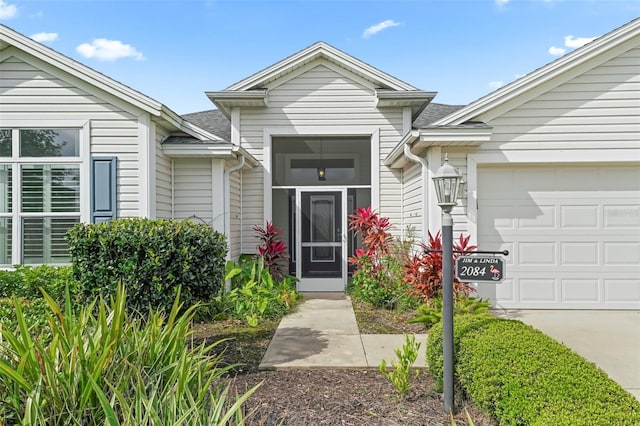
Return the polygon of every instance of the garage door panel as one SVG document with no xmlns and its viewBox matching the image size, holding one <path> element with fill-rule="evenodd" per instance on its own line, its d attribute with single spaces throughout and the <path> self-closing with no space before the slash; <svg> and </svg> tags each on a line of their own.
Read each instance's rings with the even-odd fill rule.
<svg viewBox="0 0 640 426">
<path fill-rule="evenodd" d="M 557 264 L 556 245 L 554 242 L 520 242 L 518 245 L 518 249 L 517 253 L 518 257 L 519 265 L 525 266 L 554 266 Z"/>
<path fill-rule="evenodd" d="M 549 278 L 545 279 L 539 278 L 524 278 L 519 280 L 519 299 L 524 302 L 555 302 L 558 298 L 558 292 L 555 278 Z"/>
<path fill-rule="evenodd" d="M 560 207 L 560 226 L 563 228 L 598 229 L 600 222 L 600 206 L 591 204 L 593 205 L 564 205 Z"/>
<path fill-rule="evenodd" d="M 556 229 L 556 206 L 545 205 L 534 207 L 521 207 L 517 209 L 518 213 L 517 228 L 526 230 L 529 229 L 547 229 L 549 230 Z"/>
<path fill-rule="evenodd" d="M 575 302 L 582 303 L 598 304 L 602 300 L 601 291 L 602 286 L 600 280 L 596 279 L 580 278 L 582 279 L 561 279 L 561 301 L 564 303 L 571 303 Z"/>
<path fill-rule="evenodd" d="M 478 239 L 481 250 L 509 250 L 512 254 L 507 257 L 506 280 L 500 284 L 478 284 L 479 291 L 489 296 L 496 305 L 505 308 L 640 309 L 640 167 L 596 166 L 576 166 L 550 167 L 546 166 L 490 167 L 479 166 L 478 173 Z"/>
<path fill-rule="evenodd" d="M 605 265 L 612 265 L 617 266 L 622 265 L 637 266 L 640 274 L 640 244 L 632 242 L 610 242 L 604 243 L 604 259 Z"/>
<path fill-rule="evenodd" d="M 640 228 L 640 206 L 617 204 L 619 205 L 608 205 L 604 207 L 604 228 L 613 228 L 638 229 Z"/>
<path fill-rule="evenodd" d="M 560 243 L 561 250 L 560 251 L 561 255 L 560 262 L 562 266 L 597 266 L 601 263 L 600 258 L 600 244 L 596 241 L 590 241 L 588 242 L 572 242 Z"/>
<path fill-rule="evenodd" d="M 640 303 L 640 279 L 604 279 L 605 298 L 605 302 L 621 302 L 631 304 L 635 304 Z"/>
</svg>

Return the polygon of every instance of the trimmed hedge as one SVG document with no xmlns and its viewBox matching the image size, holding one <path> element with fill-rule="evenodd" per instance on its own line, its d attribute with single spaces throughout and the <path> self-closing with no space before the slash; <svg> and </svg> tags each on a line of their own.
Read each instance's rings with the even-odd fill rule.
<svg viewBox="0 0 640 426">
<path fill-rule="evenodd" d="M 31 299 L 43 297 L 40 289 L 46 291 L 50 296 L 58 301 L 64 301 L 65 288 L 68 284 L 73 295 L 79 283 L 73 279 L 72 268 L 68 266 L 58 267 L 43 265 L 34 267 L 21 265 L 16 265 L 13 270 L 0 270 L 0 298 L 14 296 Z"/>
<path fill-rule="evenodd" d="M 46 305 L 41 290 L 42 289 L 58 302 L 63 302 L 65 298 L 65 288 L 69 288 L 71 300 L 75 302 L 79 291 L 79 285 L 72 275 L 72 268 L 68 266 L 56 267 L 45 265 L 33 267 L 20 265 L 16 265 L 13 270 L 0 270 L 0 324 L 10 330 L 14 330 L 18 327 L 14 299 L 19 299 L 23 306 L 23 313 L 29 327 L 34 326 L 41 330 L 49 329 L 46 313 Z"/>
<path fill-rule="evenodd" d="M 179 286 L 182 287 L 181 298 L 186 307 L 198 302 L 208 302 L 218 294 L 223 285 L 226 250 L 225 236 L 206 225 L 195 223 L 189 220 L 180 221 L 159 219 L 127 218 L 96 224 L 79 224 L 70 229 L 67 234 L 74 275 L 80 283 L 82 294 L 90 300 L 99 295 L 107 298 L 116 294 L 118 281 L 126 287 L 128 295 L 128 309 L 135 309 L 144 315 L 150 308 L 170 310 Z"/>
<path fill-rule="evenodd" d="M 456 317 L 454 327 L 455 369 L 456 381 L 478 406 L 487 410 L 501 425 L 640 425 L 640 403 L 597 367 L 566 347 L 539 331 L 518 321 L 504 319 L 468 317 Z M 441 384 L 442 380 L 442 323 L 432 328 L 429 334 L 427 348 L 427 362 L 430 370 Z"/>
</svg>

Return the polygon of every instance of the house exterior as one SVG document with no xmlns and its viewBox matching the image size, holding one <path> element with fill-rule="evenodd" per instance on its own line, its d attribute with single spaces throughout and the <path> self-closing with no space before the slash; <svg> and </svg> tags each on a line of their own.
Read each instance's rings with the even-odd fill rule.
<svg viewBox="0 0 640 426">
<path fill-rule="evenodd" d="M 435 103 L 436 92 L 419 90 L 321 41 L 220 91 L 205 92 L 217 109 L 179 116 L 165 106 L 5 27 L 0 26 L 0 263 L 6 267 L 16 263 L 63 263 L 68 261 L 62 236 L 71 224 L 131 216 L 202 220 L 228 236 L 230 259 L 256 250 L 253 227 L 273 220 L 290 247 L 289 272 L 299 277 L 301 291 L 343 291 L 349 274 L 346 260 L 358 243 L 347 227 L 347 215 L 357 207 L 370 206 L 391 219 L 397 237 L 404 237 L 408 227 L 421 240 L 440 229 L 440 213 L 431 179 L 446 156 L 465 178 L 462 198 L 454 210 L 454 234 L 466 233 L 484 250 L 508 250 L 506 279 L 502 284 L 478 285 L 479 294 L 503 308 L 602 309 L 640 309 L 640 20 L 636 20 L 468 105 L 456 106 Z"/>
</svg>

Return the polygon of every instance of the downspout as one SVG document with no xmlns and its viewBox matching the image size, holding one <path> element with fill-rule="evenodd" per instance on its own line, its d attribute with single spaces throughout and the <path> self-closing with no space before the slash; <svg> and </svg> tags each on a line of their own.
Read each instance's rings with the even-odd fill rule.
<svg viewBox="0 0 640 426">
<path fill-rule="evenodd" d="M 230 217 L 231 213 L 230 208 L 230 175 L 234 172 L 240 170 L 245 164 L 245 158 L 243 154 L 239 154 L 239 163 L 229 168 L 224 171 L 223 179 L 224 191 L 224 201 L 223 199 L 225 213 L 224 218 L 224 225 L 225 235 L 229 238 L 231 232 Z M 227 260 L 231 260 L 231 255 L 229 250 L 226 255 Z"/>
<path fill-rule="evenodd" d="M 404 144 L 404 155 L 410 160 L 421 165 L 422 191 L 423 200 L 422 201 L 423 208 L 422 219 L 422 242 L 428 242 L 427 218 L 428 194 L 428 164 L 427 160 L 413 153 L 409 144 Z"/>
</svg>

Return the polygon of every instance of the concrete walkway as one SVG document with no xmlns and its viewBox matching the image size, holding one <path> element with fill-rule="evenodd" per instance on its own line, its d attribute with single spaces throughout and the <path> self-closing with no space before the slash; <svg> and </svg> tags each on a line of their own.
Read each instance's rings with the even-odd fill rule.
<svg viewBox="0 0 640 426">
<path fill-rule="evenodd" d="M 377 367 L 383 358 L 390 364 L 397 359 L 395 349 L 401 347 L 405 342 L 404 335 L 360 335 L 350 299 L 346 296 L 327 295 L 326 298 L 308 298 L 298 307 L 297 311 L 283 318 L 260 364 L 260 369 L 315 368 L 356 368 Z M 426 334 L 416 335 L 416 341 L 421 344 L 418 358 L 415 363 L 415 367 L 425 367 Z"/>
</svg>

